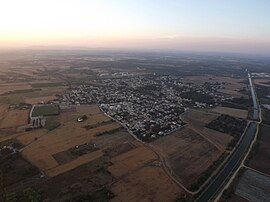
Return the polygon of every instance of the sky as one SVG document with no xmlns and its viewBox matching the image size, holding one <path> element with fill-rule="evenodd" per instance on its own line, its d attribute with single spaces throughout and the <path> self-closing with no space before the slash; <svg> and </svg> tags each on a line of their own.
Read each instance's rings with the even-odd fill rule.
<svg viewBox="0 0 270 202">
<path fill-rule="evenodd" d="M 242 52 L 247 53 L 270 54 L 270 0 L 135 0 L 21 0 L 0 0 L 0 48 L 7 47 L 50 46 L 80 46 L 92 48 L 112 48 L 143 49 L 162 49 L 196 51 Z"/>
</svg>

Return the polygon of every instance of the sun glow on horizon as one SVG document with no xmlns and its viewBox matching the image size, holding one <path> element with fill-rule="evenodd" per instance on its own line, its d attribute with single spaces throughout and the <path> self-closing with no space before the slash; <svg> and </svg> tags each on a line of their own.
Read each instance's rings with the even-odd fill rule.
<svg viewBox="0 0 270 202">
<path fill-rule="evenodd" d="M 177 0 L 168 2 L 164 0 L 130 1 L 117 0 L 113 1 L 105 0 L 48 0 L 44 1 L 40 0 L 2 0 L 0 10 L 0 46 L 20 46 L 43 45 L 72 45 L 96 47 L 102 46 L 131 47 L 138 46 L 142 48 L 146 47 L 161 48 L 177 48 L 177 44 L 180 44 L 179 48 L 192 48 L 192 43 L 201 44 L 207 48 L 207 43 L 214 45 L 219 41 L 221 49 L 224 44 L 228 44 L 228 39 L 234 42 L 241 41 L 237 44 L 251 43 L 260 45 L 264 50 L 266 46 L 261 44 L 267 44 L 267 48 L 270 52 L 270 46 L 268 47 L 270 40 L 270 26 L 267 17 L 270 17 L 267 11 L 270 7 L 270 3 L 264 2 L 259 5 L 249 0 L 221 1 L 206 0 L 202 2 L 191 0 Z"/>
</svg>

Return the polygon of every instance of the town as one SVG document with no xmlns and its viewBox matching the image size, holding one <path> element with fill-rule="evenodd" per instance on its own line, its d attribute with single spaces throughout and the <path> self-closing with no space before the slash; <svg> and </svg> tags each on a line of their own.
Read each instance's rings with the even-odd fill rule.
<svg viewBox="0 0 270 202">
<path fill-rule="evenodd" d="M 232 99 L 232 96 L 227 96 L 216 91 L 222 88 L 225 83 L 213 82 L 215 83 L 206 82 L 202 85 L 198 85 L 184 81 L 183 77 L 178 76 L 168 75 L 144 74 L 146 75 L 132 76 L 123 75 L 120 77 L 99 79 L 96 84 L 88 85 L 81 85 L 72 89 L 61 96 L 58 102 L 62 108 L 69 105 L 75 105 L 97 103 L 103 112 L 120 123 L 139 139 L 148 142 L 152 141 L 158 138 L 169 134 L 185 125 L 180 116 L 187 108 L 212 108 L 218 105 L 222 102 L 226 100 Z"/>
</svg>

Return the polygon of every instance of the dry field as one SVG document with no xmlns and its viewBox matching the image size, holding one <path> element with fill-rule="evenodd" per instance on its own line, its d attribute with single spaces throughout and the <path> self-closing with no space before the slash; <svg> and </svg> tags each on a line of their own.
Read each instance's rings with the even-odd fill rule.
<svg viewBox="0 0 270 202">
<path fill-rule="evenodd" d="M 45 103 L 52 100 L 56 99 L 56 96 L 52 95 L 53 96 L 45 96 L 39 97 L 29 98 L 25 98 L 25 103 L 32 104 L 32 105 L 40 103 Z"/>
<path fill-rule="evenodd" d="M 21 144 L 26 145 L 27 145 L 33 142 L 37 139 L 46 134 L 47 132 L 47 130 L 43 129 L 37 129 L 39 130 L 34 130 L 21 133 L 19 135 L 18 134 L 16 138 Z"/>
<path fill-rule="evenodd" d="M 28 122 L 28 120 L 29 110 L 20 110 L 14 109 L 16 110 L 9 110 L 2 120 L 0 122 L 0 128 L 4 128 L 15 127 L 22 125 L 26 125 Z"/>
<path fill-rule="evenodd" d="M 0 119 L 1 121 L 4 117 L 5 119 L 6 114 L 7 114 L 9 109 L 9 105 L 7 104 L 2 104 L 1 102 L 0 107 Z"/>
<path fill-rule="evenodd" d="M 10 91 L 19 90 L 32 89 L 31 85 L 30 85 L 26 82 L 22 83 L 12 83 L 4 84 L 0 84 L 0 94 L 2 94 L 6 93 Z"/>
<path fill-rule="evenodd" d="M 65 112 L 59 116 L 61 126 L 51 131 L 41 129 L 29 132 L 22 133 L 16 137 L 22 144 L 28 145 L 22 152 L 23 156 L 30 162 L 46 173 L 52 179 L 57 179 L 67 175 L 84 166 L 93 166 L 101 159 L 108 159 L 109 163 L 107 169 L 114 181 L 109 184 L 109 188 L 115 195 L 114 201 L 124 200 L 125 201 L 174 201 L 180 195 L 185 192 L 175 184 L 160 166 L 158 156 L 151 150 L 136 140 L 116 123 L 112 121 L 100 111 L 97 106 L 92 106 L 80 106 L 76 107 L 76 111 Z M 85 143 L 92 143 L 97 149 L 71 159 L 61 164 L 54 158 L 55 154 L 69 150 Z M 81 123 L 76 122 L 76 118 L 83 114 L 87 115 L 87 120 Z M 100 132 L 114 130 L 119 129 L 112 133 L 107 133 L 97 136 L 95 135 Z M 85 126 L 95 126 L 86 131 Z"/>
<path fill-rule="evenodd" d="M 210 111 L 216 112 L 220 114 L 224 114 L 232 116 L 239 118 L 241 118 L 246 119 L 248 114 L 248 111 L 246 110 L 237 109 L 233 108 L 225 107 L 218 107 L 214 108 Z"/>
<path fill-rule="evenodd" d="M 152 145 L 161 153 L 165 156 L 167 164 L 171 169 L 176 177 L 187 187 L 194 183 L 209 166 L 222 154 L 219 150 L 194 131 L 188 128 L 186 128 L 176 132 L 172 134 L 159 139 L 153 142 Z"/>
<path fill-rule="evenodd" d="M 266 79 L 254 79 L 254 83 L 258 85 L 262 85 L 265 86 L 270 87 L 269 79 L 270 80 L 269 78 L 264 78 Z"/>
<path fill-rule="evenodd" d="M 64 113 L 60 115 L 60 120 L 61 126 L 51 131 L 37 130 L 20 134 L 17 138 L 23 145 L 33 142 L 23 150 L 23 155 L 32 163 L 41 169 L 41 170 L 48 171 L 48 174 L 53 176 L 62 172 L 64 172 L 75 167 L 88 162 L 94 159 L 89 155 L 84 157 L 84 156 L 73 161 L 68 163 L 70 165 L 63 165 L 59 166 L 57 162 L 53 157 L 54 154 L 65 151 L 78 145 L 84 144 L 94 140 L 104 139 L 103 135 L 97 137 L 96 134 L 104 132 L 108 132 L 120 128 L 120 125 L 115 122 L 108 122 L 109 118 L 100 112 L 98 108 L 94 106 L 81 106 L 77 107 L 77 111 L 73 111 Z M 87 115 L 87 120 L 79 124 L 76 120 L 79 115 L 82 115 L 82 113 Z M 94 126 L 88 130 L 85 129 L 85 126 L 90 126 Z M 97 157 L 100 155 L 96 155 Z"/>
<path fill-rule="evenodd" d="M 270 126 L 268 125 L 262 125 L 260 126 L 258 144 L 258 148 L 255 155 L 251 160 L 249 165 L 253 168 L 269 175 L 270 175 L 270 149 L 269 151 L 270 143 Z"/>
<path fill-rule="evenodd" d="M 21 92 L 17 93 L 15 92 L 12 94 L 5 95 L 0 97 L 0 101 L 1 103 L 12 104 L 16 104 L 24 102 L 28 102 L 30 103 L 37 100 L 42 99 L 46 99 L 50 97 L 54 97 L 56 94 L 60 94 L 64 92 L 67 87 L 49 87 L 51 88 L 29 89 L 29 91 Z"/>
<path fill-rule="evenodd" d="M 127 152 L 112 158 L 111 162 L 114 164 L 107 169 L 112 173 L 112 175 L 116 177 L 120 177 L 129 173 L 133 172 L 143 166 L 156 160 L 157 160 L 157 156 L 150 150 L 142 146 L 131 150 Z"/>
<path fill-rule="evenodd" d="M 175 184 L 160 166 L 157 155 L 151 150 L 147 148 L 132 138 L 126 133 L 130 137 L 125 137 L 123 132 L 122 137 L 112 143 L 116 144 L 118 142 L 123 142 L 122 146 L 128 142 L 132 146 L 127 149 L 120 151 L 118 155 L 114 155 L 111 159 L 112 165 L 108 167 L 108 170 L 112 175 L 115 179 L 115 183 L 113 183 L 110 189 L 117 196 L 111 201 L 173 201 L 180 195 L 185 192 Z M 119 144 L 114 147 L 119 149 L 121 146 Z"/>
<path fill-rule="evenodd" d="M 196 110 L 188 110 L 183 115 L 182 113 L 181 118 L 184 122 L 188 123 L 188 128 L 192 129 L 193 130 L 203 137 L 213 145 L 221 151 L 224 151 L 226 148 L 228 143 L 231 141 L 232 137 L 228 134 L 223 133 L 205 127 L 206 124 L 209 123 L 218 117 L 218 114 L 210 113 L 202 111 Z"/>
<path fill-rule="evenodd" d="M 117 123 L 113 123 L 94 128 L 87 131 L 78 124 L 74 123 L 68 123 L 59 127 L 54 130 L 49 132 L 44 136 L 40 138 L 35 142 L 27 147 L 23 152 L 23 155 L 31 162 L 42 170 L 47 170 L 58 166 L 58 164 L 52 155 L 69 149 L 78 145 L 84 144 L 89 142 L 94 139 L 96 134 L 101 132 L 108 131 L 116 129 L 120 127 Z"/>
<path fill-rule="evenodd" d="M 180 195 L 185 192 L 179 188 L 164 172 L 161 168 L 152 166 L 147 166 L 142 168 L 137 171 L 130 174 L 126 177 L 118 181 L 112 186 L 111 190 L 116 196 L 111 201 L 128 201 L 132 202 L 139 201 L 174 201 Z"/>
<path fill-rule="evenodd" d="M 241 82 L 245 81 L 243 79 L 239 79 L 228 77 L 220 77 L 209 75 L 205 75 L 203 76 L 192 76 L 184 77 L 184 80 L 182 80 L 186 83 L 196 83 L 194 84 L 201 85 L 205 83 L 203 82 L 208 82 L 213 83 L 217 82 L 221 83 L 223 82 L 225 83 L 224 87 L 226 88 L 218 90 L 219 92 L 227 94 L 232 96 L 237 97 L 246 96 L 240 93 L 239 94 L 239 90 L 243 89 L 244 86 L 245 88 L 245 84 Z"/>
<path fill-rule="evenodd" d="M 192 121 L 192 123 L 197 124 L 204 126 L 205 124 L 209 123 L 218 117 L 218 115 L 211 113 L 204 112 L 199 110 L 190 109 L 185 112 L 186 113 L 181 114 L 181 118 L 183 121 L 188 123 Z"/>
</svg>

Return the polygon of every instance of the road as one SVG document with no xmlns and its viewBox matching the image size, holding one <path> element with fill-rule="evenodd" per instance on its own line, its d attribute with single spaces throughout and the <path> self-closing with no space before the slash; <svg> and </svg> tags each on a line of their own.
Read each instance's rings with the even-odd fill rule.
<svg viewBox="0 0 270 202">
<path fill-rule="evenodd" d="M 239 166 L 241 165 L 241 161 L 248 150 L 249 149 L 252 142 L 255 137 L 258 123 L 256 122 L 250 122 L 243 137 L 240 141 L 240 142 L 231 155 L 225 165 L 219 173 L 213 180 L 204 190 L 201 194 L 196 201 L 201 202 L 211 201 L 213 200 L 215 196 L 223 186 L 227 179 L 230 175 L 231 174 L 236 171 Z M 248 74 L 249 81 L 250 85 L 252 98 L 253 102 L 253 113 L 252 117 L 255 121 L 259 119 L 259 105 L 257 101 L 255 90 L 252 82 L 250 74 Z"/>
</svg>

